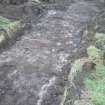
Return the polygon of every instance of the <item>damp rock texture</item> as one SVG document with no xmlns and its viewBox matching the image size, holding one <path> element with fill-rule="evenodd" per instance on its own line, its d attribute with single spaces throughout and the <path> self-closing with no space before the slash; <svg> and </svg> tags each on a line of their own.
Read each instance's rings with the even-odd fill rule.
<svg viewBox="0 0 105 105">
<path fill-rule="evenodd" d="M 0 3 L 10 4 L 13 5 L 17 5 L 22 4 L 26 2 L 28 2 L 28 0 L 0 0 Z"/>
<path fill-rule="evenodd" d="M 66 10 L 50 9 L 46 10 L 46 13 L 41 17 L 37 23 L 35 22 L 34 24 L 35 18 L 32 19 L 32 30 L 28 32 L 27 29 L 21 39 L 19 40 L 7 50 L 1 53 L 0 56 L 0 105 L 59 105 L 60 103 L 64 88 L 64 81 L 67 75 L 67 64 L 69 63 L 70 59 L 74 53 L 78 54 L 78 50 L 80 49 L 81 43 L 83 39 L 82 37 L 85 29 L 87 25 L 91 20 L 95 18 L 100 11 L 98 7 L 96 2 L 90 1 L 79 1 L 77 2 L 75 1 L 68 6 Z"/>
<path fill-rule="evenodd" d="M 34 16 L 35 14 L 35 16 L 39 14 L 41 10 L 41 2 L 38 0 L 1 0 L 0 3 L 0 13 L 1 15 L 11 19 L 15 19 L 16 20 L 20 19 L 21 20 L 27 17 L 31 17 L 30 18 Z"/>
</svg>

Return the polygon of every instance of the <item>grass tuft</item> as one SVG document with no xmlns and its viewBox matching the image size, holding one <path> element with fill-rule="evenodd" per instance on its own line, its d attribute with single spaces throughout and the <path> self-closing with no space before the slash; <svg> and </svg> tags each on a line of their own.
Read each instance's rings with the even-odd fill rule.
<svg viewBox="0 0 105 105">
<path fill-rule="evenodd" d="M 1 16 L 0 17 L 0 46 L 2 46 L 2 44 L 8 42 L 9 39 L 13 39 L 17 36 L 16 35 L 17 32 L 25 27 L 25 24 L 23 24 L 22 25 L 21 20 L 17 21 L 13 21 Z"/>
</svg>

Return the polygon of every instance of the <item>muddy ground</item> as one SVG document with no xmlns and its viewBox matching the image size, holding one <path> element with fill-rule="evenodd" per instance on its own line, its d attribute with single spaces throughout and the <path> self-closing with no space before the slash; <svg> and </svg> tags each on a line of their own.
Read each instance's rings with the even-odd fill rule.
<svg viewBox="0 0 105 105">
<path fill-rule="evenodd" d="M 95 28 L 94 19 L 95 21 L 96 17 L 104 11 L 104 1 L 100 2 L 97 0 L 90 1 L 86 0 L 77 0 L 71 1 L 67 0 L 62 6 L 63 3 L 48 4 L 44 3 L 44 6 L 41 5 L 33 9 L 32 5 L 25 6 L 26 12 L 24 10 L 23 5 L 8 5 L 4 4 L 0 5 L 0 14 L 9 18 L 14 19 L 25 19 L 29 21 L 31 25 L 31 29 L 24 30 L 24 33 L 19 40 L 16 41 L 14 45 L 11 45 L 8 50 L 4 50 L 0 55 L 0 105 L 59 105 L 62 97 L 67 78 L 69 65 L 74 54 L 77 58 L 80 53 L 82 57 L 85 51 L 86 47 L 90 44 L 89 41 L 92 41 L 88 35 L 92 37 L 93 34 L 89 35 L 87 29 L 89 24 L 92 24 L 93 32 Z"/>
</svg>

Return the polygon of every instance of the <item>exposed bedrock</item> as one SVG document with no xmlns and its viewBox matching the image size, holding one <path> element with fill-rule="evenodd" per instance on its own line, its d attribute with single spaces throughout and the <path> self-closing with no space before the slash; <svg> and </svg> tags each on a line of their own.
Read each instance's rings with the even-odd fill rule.
<svg viewBox="0 0 105 105">
<path fill-rule="evenodd" d="M 17 41 L 11 48 L 5 51 L 0 54 L 0 105 L 59 105 L 60 103 L 64 88 L 65 82 L 66 77 L 67 79 L 67 65 L 70 61 L 73 54 L 78 54 L 79 49 L 86 49 L 86 47 L 89 43 L 88 42 L 84 42 L 84 38 L 88 37 L 87 36 L 87 31 L 83 34 L 86 28 L 88 23 L 89 23 L 96 18 L 100 11 L 100 9 L 96 4 L 98 3 L 91 1 L 92 2 L 82 1 L 80 2 L 75 2 L 69 5 L 67 9 L 68 10 L 61 10 L 51 9 L 47 10 L 45 15 L 44 15 L 40 18 L 39 19 L 38 24 L 34 23 L 35 19 L 34 17 L 32 20 L 32 28 L 31 32 L 25 31 L 25 33 L 21 38 L 21 40 Z M 84 43 L 83 45 L 82 47 L 82 43 Z"/>
<path fill-rule="evenodd" d="M 28 2 L 28 0 L 0 0 L 0 3 L 10 4 L 13 5 L 17 5 L 22 4 L 26 2 Z"/>
</svg>

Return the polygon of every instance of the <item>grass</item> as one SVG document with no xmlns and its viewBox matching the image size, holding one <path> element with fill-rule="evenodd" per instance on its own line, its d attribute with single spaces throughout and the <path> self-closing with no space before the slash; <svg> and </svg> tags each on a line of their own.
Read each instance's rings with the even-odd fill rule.
<svg viewBox="0 0 105 105">
<path fill-rule="evenodd" d="M 87 92 L 93 104 L 94 105 L 105 105 L 105 66 L 103 65 L 96 65 L 96 70 L 94 74 L 95 74 L 95 78 L 93 79 L 88 78 L 85 80 L 84 81 L 84 89 L 86 92 L 86 94 Z"/>
<path fill-rule="evenodd" d="M 82 58 L 80 59 L 79 59 L 74 62 L 73 63 L 71 66 L 71 70 L 69 74 L 68 79 L 71 85 L 72 84 L 73 85 L 74 78 L 77 76 L 78 72 L 81 72 L 82 70 L 83 65 L 87 62 L 88 62 L 90 61 L 86 58 Z"/>
<path fill-rule="evenodd" d="M 2 28 L 6 26 L 12 22 L 8 19 L 1 16 L 0 17 L 0 28 Z"/>
<path fill-rule="evenodd" d="M 15 37 L 15 33 L 20 29 L 24 27 L 21 23 L 21 21 L 13 21 L 4 17 L 0 16 L 0 45 L 2 45 L 2 43 L 3 43 L 9 39 L 11 39 Z"/>
<path fill-rule="evenodd" d="M 4 17 L 0 16 L 0 29 L 1 29 L 5 28 L 3 29 L 14 26 L 14 25 L 18 25 L 16 24 L 20 22 L 18 21 L 11 21 L 11 20 Z"/>
<path fill-rule="evenodd" d="M 104 57 L 105 53 L 105 34 L 101 33 L 96 33 L 95 38 L 95 44 L 96 46 L 91 45 L 91 46 L 87 48 L 87 53 L 88 57 L 81 58 L 74 61 L 71 65 L 70 74 L 69 72 L 68 79 L 69 83 L 68 87 L 65 87 L 64 95 L 62 99 L 62 101 L 60 105 L 69 105 L 67 104 L 66 103 L 71 100 L 67 100 L 67 97 L 71 95 L 70 94 L 68 90 L 68 89 L 70 90 L 73 85 L 74 89 L 76 87 L 74 82 L 75 78 L 78 74 L 78 72 L 82 72 L 84 64 L 87 63 L 91 63 L 95 65 L 95 70 L 91 72 L 89 72 L 89 75 L 85 77 L 84 78 L 83 84 L 84 83 L 81 89 L 82 90 L 83 90 L 85 94 L 86 92 L 87 97 L 85 97 L 85 95 L 83 100 L 79 99 L 81 100 L 74 100 L 74 104 L 71 105 L 104 105 L 105 105 L 105 67 L 104 63 L 105 63 Z M 89 103 L 87 101 L 88 99 Z M 83 103 L 84 101 L 85 103 L 85 104 Z M 90 69 L 89 71 L 91 71 Z M 81 95 L 83 95 L 82 93 Z M 75 103 L 76 101 L 76 104 Z"/>
<path fill-rule="evenodd" d="M 98 45 L 100 49 L 102 49 L 105 53 L 105 34 L 101 33 L 96 33 L 95 37 L 96 41 L 96 45 Z"/>
<path fill-rule="evenodd" d="M 7 31 L 8 30 L 12 30 L 13 32 L 13 28 L 15 31 L 16 25 L 17 27 L 20 22 L 21 21 L 12 21 L 4 17 L 0 16 L 0 29 L 3 29 Z"/>
<path fill-rule="evenodd" d="M 104 60 L 104 56 L 105 50 L 104 52 L 105 40 L 105 34 L 100 33 L 96 33 L 95 37 L 96 41 L 96 46 L 97 46 L 100 48 L 92 47 L 89 49 L 88 50 L 88 54 L 90 58 L 92 58 L 93 63 L 95 63 L 96 64 L 94 74 L 93 73 L 91 74 L 90 72 L 90 77 L 92 78 L 86 78 L 84 81 L 84 92 L 85 90 L 87 94 L 88 93 L 89 96 L 91 101 L 92 101 L 93 105 L 105 105 L 105 69 Z"/>
</svg>

